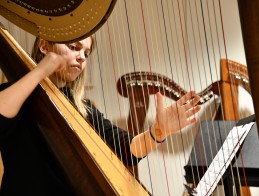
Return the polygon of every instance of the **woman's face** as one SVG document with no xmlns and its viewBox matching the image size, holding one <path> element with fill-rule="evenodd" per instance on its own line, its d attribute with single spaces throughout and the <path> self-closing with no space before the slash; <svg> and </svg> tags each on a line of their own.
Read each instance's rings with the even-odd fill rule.
<svg viewBox="0 0 259 196">
<path fill-rule="evenodd" d="M 75 80 L 82 72 L 85 69 L 86 65 L 86 61 L 91 52 L 92 40 L 91 36 L 85 39 L 80 41 L 68 44 L 49 44 L 48 47 L 48 51 L 54 52 L 63 56 L 66 60 L 66 69 L 61 71 L 58 71 L 51 75 L 50 78 L 57 86 L 64 86 L 67 82 L 71 82 Z"/>
</svg>

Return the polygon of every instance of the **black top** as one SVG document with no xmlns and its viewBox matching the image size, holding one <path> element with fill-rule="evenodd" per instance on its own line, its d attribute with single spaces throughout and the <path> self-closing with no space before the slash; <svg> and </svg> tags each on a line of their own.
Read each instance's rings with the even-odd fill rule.
<svg viewBox="0 0 259 196">
<path fill-rule="evenodd" d="M 65 179 L 62 172 L 53 156 L 42 137 L 36 123 L 31 120 L 29 112 L 23 106 L 16 117 L 10 119 L 5 117 L 0 114 L 0 146 L 4 167 L 4 173 L 1 188 L 0 195 L 38 195 L 73 195 Z M 137 164 L 139 160 L 130 154 L 130 142 L 133 136 L 111 124 L 109 120 L 105 119 L 102 113 L 100 113 L 88 100 L 85 104 L 90 108 L 88 118 L 87 119 L 101 136 L 105 138 L 105 140 L 112 149 L 117 149 L 116 154 L 121 157 L 125 165 Z M 0 90 L 7 88 L 10 84 L 0 84 Z M 60 89 L 71 99 L 69 90 Z M 129 163 L 125 163 L 127 159 Z"/>
</svg>

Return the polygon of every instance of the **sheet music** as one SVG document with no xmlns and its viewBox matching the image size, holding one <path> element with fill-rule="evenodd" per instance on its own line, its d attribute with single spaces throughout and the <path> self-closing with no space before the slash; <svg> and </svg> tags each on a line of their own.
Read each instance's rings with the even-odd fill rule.
<svg viewBox="0 0 259 196">
<path fill-rule="evenodd" d="M 212 162 L 202 178 L 197 186 L 193 195 L 198 196 L 202 196 L 211 195 L 223 175 L 240 147 L 250 130 L 254 123 L 255 122 L 252 122 L 247 124 L 235 127 L 230 131 L 225 141 L 220 149 L 214 158 Z"/>
</svg>

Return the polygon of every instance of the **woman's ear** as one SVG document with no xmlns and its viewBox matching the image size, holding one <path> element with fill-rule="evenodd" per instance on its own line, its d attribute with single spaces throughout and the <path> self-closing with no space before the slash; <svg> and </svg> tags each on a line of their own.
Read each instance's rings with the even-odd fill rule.
<svg viewBox="0 0 259 196">
<path fill-rule="evenodd" d="M 42 53 L 46 55 L 48 53 L 49 49 L 49 42 L 45 40 L 41 39 L 40 38 L 39 45 L 39 49 L 41 52 Z"/>
</svg>

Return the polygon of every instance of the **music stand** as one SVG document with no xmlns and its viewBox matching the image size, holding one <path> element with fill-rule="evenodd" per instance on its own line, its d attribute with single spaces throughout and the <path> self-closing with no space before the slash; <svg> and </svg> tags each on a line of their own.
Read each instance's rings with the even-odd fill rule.
<svg viewBox="0 0 259 196">
<path fill-rule="evenodd" d="M 237 123 L 234 121 L 204 121 L 200 124 L 199 128 L 190 157 L 186 166 L 184 167 L 185 171 L 185 178 L 187 183 L 197 184 L 207 169 L 206 165 L 209 166 L 213 159 L 224 142 L 226 137 L 228 133 L 233 127 Z M 234 179 L 237 195 L 240 195 L 239 185 L 246 186 L 252 186 L 259 187 L 259 143 L 257 127 L 256 122 L 252 127 L 239 151 L 234 158 L 232 162 L 232 170 L 230 166 L 223 176 L 221 182 L 224 185 L 225 195 L 233 196 L 233 183 L 232 176 Z M 237 125 L 242 125 L 254 121 L 254 115 L 249 117 L 238 121 Z M 245 179 L 244 174 L 243 169 L 245 172 Z M 246 177 L 246 183 L 244 182 Z"/>
</svg>

